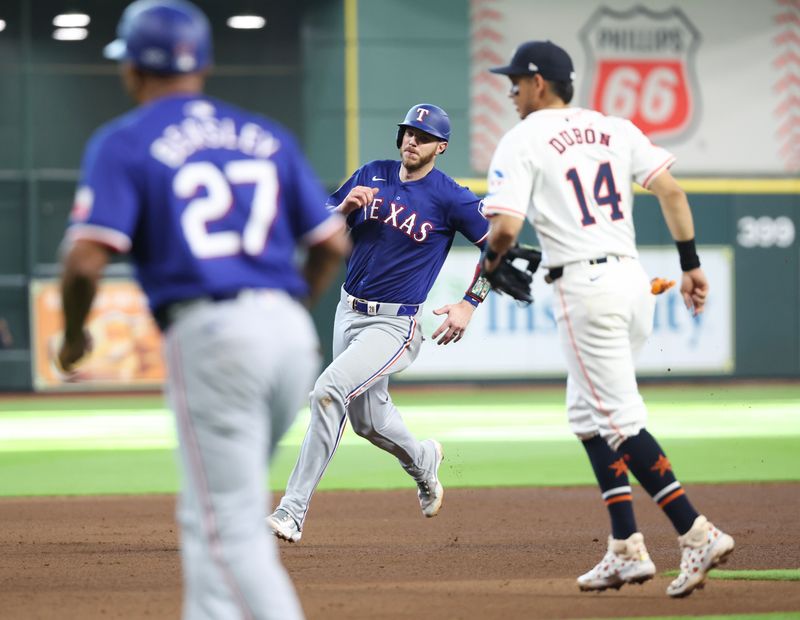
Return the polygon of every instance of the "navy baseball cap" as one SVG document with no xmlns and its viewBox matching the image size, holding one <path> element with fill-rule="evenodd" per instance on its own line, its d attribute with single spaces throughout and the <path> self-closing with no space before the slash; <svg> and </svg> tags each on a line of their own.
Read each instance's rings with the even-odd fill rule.
<svg viewBox="0 0 800 620">
<path fill-rule="evenodd" d="M 490 72 L 511 76 L 516 75 L 521 76 L 539 74 L 546 80 L 561 82 L 571 82 L 576 78 L 572 61 L 568 53 L 562 48 L 549 41 L 531 41 L 520 44 L 516 49 L 508 65 L 489 69 Z"/>
<path fill-rule="evenodd" d="M 179 74 L 200 71 L 212 63 L 211 28 L 206 15 L 196 6 L 187 0 L 137 0 L 128 6 L 123 13 L 117 28 L 117 39 L 104 48 L 104 57 L 115 60 L 129 61 L 139 68 L 159 74 Z"/>
</svg>

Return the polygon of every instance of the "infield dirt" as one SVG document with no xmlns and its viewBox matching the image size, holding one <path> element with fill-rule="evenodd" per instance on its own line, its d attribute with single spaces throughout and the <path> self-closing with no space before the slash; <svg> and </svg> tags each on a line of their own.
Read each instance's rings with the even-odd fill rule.
<svg viewBox="0 0 800 620">
<path fill-rule="evenodd" d="M 579 593 L 574 578 L 597 563 L 605 551 L 608 522 L 596 488 L 447 489 L 442 513 L 433 520 L 421 517 L 414 490 L 383 492 L 321 492 L 314 498 L 301 543 L 280 545 L 282 558 L 294 581 L 309 620 L 438 618 L 442 620 L 461 619 L 614 618 L 659 615 L 695 615 L 800 610 L 800 582 L 708 580 L 706 588 L 685 599 L 671 600 L 663 593 L 670 579 L 662 572 L 678 568 L 679 556 L 676 539 L 666 519 L 637 486 L 635 493 L 639 524 L 659 573 L 651 583 L 598 593 Z M 0 499 L 0 618 L 21 619 L 179 618 L 181 582 L 173 496 Z M 736 538 L 736 549 L 725 569 L 800 569 L 800 484 L 739 484 L 735 485 L 692 485 L 687 489 L 699 510 Z"/>
</svg>

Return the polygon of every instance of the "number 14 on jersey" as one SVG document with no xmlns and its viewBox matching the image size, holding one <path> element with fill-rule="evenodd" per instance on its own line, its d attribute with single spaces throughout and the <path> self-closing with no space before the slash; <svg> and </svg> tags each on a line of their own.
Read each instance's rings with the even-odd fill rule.
<svg viewBox="0 0 800 620">
<path fill-rule="evenodd" d="M 612 169 L 609 162 L 604 162 L 599 165 L 595 175 L 593 191 L 594 203 L 597 207 L 610 206 L 610 219 L 614 221 L 622 219 L 624 216 L 619 206 L 622 197 L 617 191 Z M 576 168 L 570 168 L 566 174 L 566 179 L 572 184 L 582 216 L 581 221 L 583 226 L 594 225 L 596 221 L 589 209 L 584 191 L 583 184 Z"/>
</svg>

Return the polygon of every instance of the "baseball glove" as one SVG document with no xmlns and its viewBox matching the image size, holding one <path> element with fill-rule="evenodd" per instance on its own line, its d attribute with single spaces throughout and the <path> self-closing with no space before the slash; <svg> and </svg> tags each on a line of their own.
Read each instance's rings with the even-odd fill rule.
<svg viewBox="0 0 800 620">
<path fill-rule="evenodd" d="M 533 302 L 533 297 L 531 291 L 533 276 L 541 261 L 542 255 L 540 251 L 532 246 L 517 244 L 504 255 L 496 269 L 489 273 L 485 272 L 481 274 L 488 282 L 493 290 L 507 295 L 515 299 L 529 304 Z M 513 262 L 518 259 L 528 264 L 518 268 Z"/>
</svg>

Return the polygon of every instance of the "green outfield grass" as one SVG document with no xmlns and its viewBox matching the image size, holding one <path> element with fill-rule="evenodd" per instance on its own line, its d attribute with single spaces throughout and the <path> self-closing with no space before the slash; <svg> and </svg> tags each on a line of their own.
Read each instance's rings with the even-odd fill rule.
<svg viewBox="0 0 800 620">
<path fill-rule="evenodd" d="M 0 496 L 67 494 L 172 493 L 178 484 L 174 454 L 175 436 L 171 417 L 159 396 L 126 396 L 98 397 L 54 396 L 0 400 Z M 563 388 L 464 389 L 397 391 L 394 398 L 412 431 L 419 437 L 437 437 L 445 446 L 446 456 L 441 477 L 449 487 L 484 486 L 553 486 L 594 484 L 594 477 L 580 445 L 570 434 L 565 420 Z M 649 429 L 660 439 L 683 482 L 800 481 L 800 385 L 721 385 L 652 386 L 642 389 L 650 411 Z M 371 489 L 408 487 L 410 481 L 391 456 L 370 445 L 348 429 L 338 452 L 321 483 L 320 489 Z M 272 468 L 270 487 L 281 490 L 295 459 L 307 424 L 307 410 L 284 438 Z"/>
</svg>

